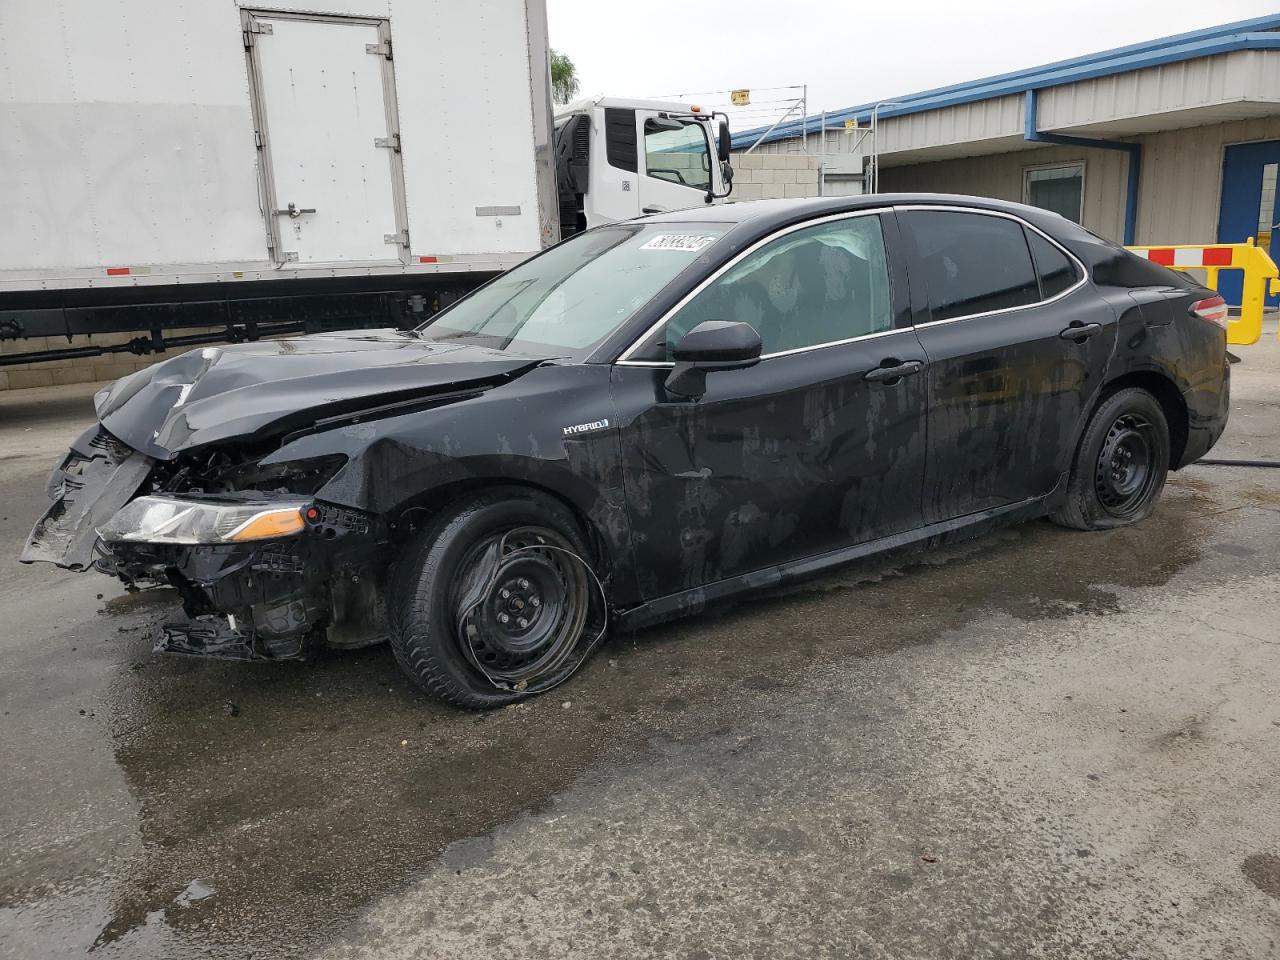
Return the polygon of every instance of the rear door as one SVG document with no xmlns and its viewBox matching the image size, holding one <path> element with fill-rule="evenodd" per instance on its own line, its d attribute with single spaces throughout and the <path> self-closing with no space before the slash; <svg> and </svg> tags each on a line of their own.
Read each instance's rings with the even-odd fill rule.
<svg viewBox="0 0 1280 960">
<path fill-rule="evenodd" d="M 928 446 L 924 506 L 925 521 L 936 522 L 1011 505 L 1050 493 L 1069 469 L 1077 432 L 1104 377 L 1116 337 L 1115 313 L 1084 280 L 1083 268 L 1058 245 L 1017 218 L 997 213 L 939 208 L 903 208 L 898 219 L 915 250 L 911 263 L 912 286 L 921 283 L 928 296 L 928 314 L 915 328 L 928 358 Z"/>
<path fill-rule="evenodd" d="M 281 263 L 314 264 L 403 262 L 408 248 L 388 21 L 374 19 L 245 12 L 244 21 L 259 145 L 263 200 L 274 260 Z"/>
</svg>

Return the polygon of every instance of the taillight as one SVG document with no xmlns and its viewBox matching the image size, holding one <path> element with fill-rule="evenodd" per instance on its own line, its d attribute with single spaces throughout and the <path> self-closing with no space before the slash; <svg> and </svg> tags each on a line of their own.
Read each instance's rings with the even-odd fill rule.
<svg viewBox="0 0 1280 960">
<path fill-rule="evenodd" d="M 1223 297 L 1219 296 L 1215 296 L 1194 302 L 1190 308 L 1190 312 L 1201 319 L 1214 323 L 1225 329 L 1228 321 L 1228 307 Z"/>
</svg>

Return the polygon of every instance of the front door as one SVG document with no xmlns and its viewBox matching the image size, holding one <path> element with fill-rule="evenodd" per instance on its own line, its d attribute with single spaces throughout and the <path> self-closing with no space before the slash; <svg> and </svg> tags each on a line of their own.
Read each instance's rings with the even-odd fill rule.
<svg viewBox="0 0 1280 960">
<path fill-rule="evenodd" d="M 395 119 L 389 26 L 386 21 L 320 16 L 244 13 L 244 25 L 254 92 L 255 121 L 261 148 L 263 185 L 274 258 L 282 264 L 358 263 L 401 262 L 407 252 L 407 229 L 401 216 L 402 177 Z"/>
<path fill-rule="evenodd" d="M 1017 219 L 1004 215 L 937 209 L 903 210 L 899 215 L 905 234 L 914 240 L 916 253 L 911 262 L 912 283 L 922 282 L 928 294 L 931 321 L 916 327 L 929 361 L 928 465 L 924 501 L 924 519 L 933 523 L 1013 505 L 1050 493 L 1067 473 L 1074 448 L 1074 438 L 1104 376 L 1116 337 L 1115 313 L 1082 280 L 1080 268 L 1061 248 Z"/>
<path fill-rule="evenodd" d="M 639 180 L 639 202 L 642 213 L 663 212 L 702 205 L 713 184 L 711 171 L 714 160 L 702 123 L 692 120 L 669 117 L 658 111 L 636 110 L 636 118 L 641 147 L 639 159 L 643 166 Z"/>
<path fill-rule="evenodd" d="M 871 213 L 793 229 L 733 262 L 674 314 L 639 352 L 615 365 L 613 381 L 637 568 L 646 600 L 912 529 L 918 524 L 924 471 L 925 356 L 912 329 L 897 324 L 894 303 L 907 300 L 901 273 L 891 283 L 880 217 Z M 666 395 L 662 385 L 671 369 L 662 359 L 685 332 L 709 318 L 750 322 L 762 336 L 765 355 L 755 367 L 708 374 L 706 394 L 695 402 Z M 900 367 L 897 375 L 885 375 L 882 367 Z"/>
<path fill-rule="evenodd" d="M 1273 245 L 1273 234 L 1280 230 L 1280 209 L 1276 205 L 1277 178 L 1280 167 L 1280 140 L 1226 146 L 1223 169 L 1222 192 L 1217 240 L 1221 243 L 1240 243 L 1253 236 L 1257 245 L 1269 251 L 1274 261 L 1280 255 L 1280 245 Z M 1219 274 L 1219 291 L 1230 305 L 1239 306 L 1241 301 L 1243 273 L 1229 269 Z M 1271 308 L 1280 304 L 1280 295 L 1273 294 L 1266 297 L 1266 305 Z"/>
</svg>

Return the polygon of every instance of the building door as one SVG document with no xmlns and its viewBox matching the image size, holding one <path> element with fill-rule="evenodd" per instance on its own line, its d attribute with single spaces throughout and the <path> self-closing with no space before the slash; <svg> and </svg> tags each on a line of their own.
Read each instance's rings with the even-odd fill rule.
<svg viewBox="0 0 1280 960">
<path fill-rule="evenodd" d="M 245 12 L 244 19 L 261 161 L 265 212 L 275 260 L 282 264 L 301 264 L 401 262 L 409 242 L 402 212 L 403 192 L 388 23 L 383 20 Z"/>
<path fill-rule="evenodd" d="M 1280 140 L 1227 146 L 1225 151 L 1219 224 L 1217 241 L 1221 243 L 1240 243 L 1253 236 L 1260 247 L 1268 250 L 1274 260 L 1280 253 L 1280 245 L 1273 245 L 1273 235 L 1280 230 L 1280 208 L 1276 204 L 1277 178 L 1280 168 Z M 1225 271 L 1220 274 L 1219 291 L 1230 305 L 1240 306 L 1242 291 L 1242 273 L 1238 271 Z M 1272 295 L 1266 298 L 1266 305 L 1271 308 L 1280 304 L 1280 297 Z"/>
</svg>

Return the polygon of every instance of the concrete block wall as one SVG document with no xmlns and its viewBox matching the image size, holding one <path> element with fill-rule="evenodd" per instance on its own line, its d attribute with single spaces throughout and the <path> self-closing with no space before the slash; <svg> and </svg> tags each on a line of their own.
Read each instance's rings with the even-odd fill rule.
<svg viewBox="0 0 1280 960">
<path fill-rule="evenodd" d="M 753 152 L 749 154 L 735 154 L 731 160 L 734 171 L 734 178 L 732 199 L 738 200 L 816 197 L 819 193 L 819 157 L 815 155 L 763 153 Z"/>
<path fill-rule="evenodd" d="M 182 347 L 141 356 L 130 353 L 112 353 L 94 357 L 78 358 L 0 368 L 0 390 L 56 386 L 83 383 L 111 381 L 194 348 Z M 69 343 L 66 337 L 38 337 L 0 340 L 0 354 L 15 354 L 41 350 L 53 350 L 72 347 L 117 345 L 145 334 L 139 332 L 129 333 L 111 333 L 74 337 Z M 216 332 L 222 328 L 201 328 L 169 331 L 174 336 Z"/>
</svg>

